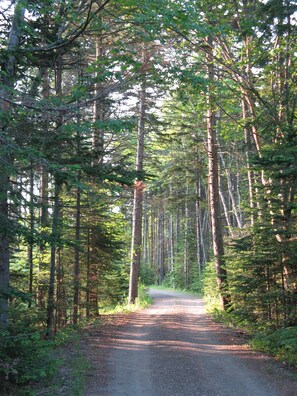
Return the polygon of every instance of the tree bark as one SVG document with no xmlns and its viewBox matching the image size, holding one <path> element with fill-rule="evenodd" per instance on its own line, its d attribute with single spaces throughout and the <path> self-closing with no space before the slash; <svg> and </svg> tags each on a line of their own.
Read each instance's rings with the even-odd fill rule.
<svg viewBox="0 0 297 396">
<path fill-rule="evenodd" d="M 160 201 L 158 212 L 159 210 L 158 223 L 158 263 L 160 279 L 160 280 L 161 285 L 165 277 L 164 255 L 164 210 L 162 200 Z"/>
<path fill-rule="evenodd" d="M 48 295 L 47 308 L 47 328 L 48 336 L 51 337 L 54 329 L 54 320 L 55 298 L 55 285 L 56 263 L 56 259 L 57 247 L 60 237 L 59 221 L 60 209 L 60 195 L 62 187 L 62 184 L 58 174 L 56 174 L 54 178 L 55 189 L 54 194 L 53 221 L 52 219 L 52 233 L 50 267 L 50 278 Z M 56 74 L 55 89 L 57 97 L 62 98 L 62 59 L 58 57 L 56 67 Z M 63 120 L 60 115 L 57 121 L 57 128 L 61 127 Z"/>
<path fill-rule="evenodd" d="M 74 292 L 73 305 L 74 303 L 73 310 L 73 324 L 76 325 L 78 321 L 79 296 L 80 288 L 80 248 L 79 244 L 80 242 L 81 212 L 81 191 L 79 186 L 76 193 L 76 222 L 75 226 L 76 230 L 76 240 L 75 255 L 74 278 Z"/>
<path fill-rule="evenodd" d="M 184 207 L 185 211 L 184 228 L 184 254 L 183 263 L 184 281 L 185 287 L 188 288 L 189 284 L 189 231 L 189 207 L 188 198 L 189 194 L 188 171 L 186 174 L 186 186 Z"/>
<path fill-rule="evenodd" d="M 219 176 L 218 153 L 218 147 L 215 124 L 216 122 L 215 113 L 213 107 L 213 90 L 212 85 L 214 81 L 214 69 L 212 47 L 212 40 L 208 38 L 209 49 L 206 55 L 208 77 L 209 81 L 208 83 L 207 104 L 207 144 L 208 154 L 209 176 L 209 202 L 211 222 L 212 237 L 214 258 L 218 285 L 220 294 L 222 310 L 226 308 L 228 301 L 226 296 L 227 288 L 227 273 L 224 267 L 224 253 L 223 234 L 221 216 L 219 188 Z"/>
<path fill-rule="evenodd" d="M 5 144 L 6 138 L 2 132 L 5 131 L 6 126 L 0 119 L 0 148 L 4 147 L 4 155 L 1 162 L 0 171 L 0 327 L 6 327 L 8 324 L 8 307 L 10 262 L 9 245 L 10 224 L 9 219 L 8 201 L 9 179 L 9 169 L 12 165 L 13 161 L 12 156 L 6 153 Z M 10 95 L 9 90 L 13 87 L 15 80 L 15 70 L 17 63 L 16 55 L 20 42 L 23 20 L 24 20 L 25 8 L 16 3 L 13 20 L 3 64 L 0 77 L 0 109 L 3 113 L 9 110 L 9 103 L 2 98 Z"/>
<path fill-rule="evenodd" d="M 138 142 L 137 147 L 136 170 L 139 175 L 135 183 L 134 192 L 133 210 L 132 229 L 131 255 L 130 268 L 129 295 L 128 302 L 134 304 L 138 294 L 138 280 L 141 255 L 142 233 L 143 186 L 140 175 L 143 170 L 144 141 L 145 127 L 145 111 L 146 89 L 145 81 L 141 83 L 140 102 L 138 128 Z"/>
<path fill-rule="evenodd" d="M 227 184 L 228 189 L 228 193 L 230 198 L 232 209 L 232 213 L 234 214 L 236 221 L 237 227 L 241 229 L 242 228 L 242 224 L 241 220 L 240 215 L 237 208 L 236 202 L 233 191 L 233 187 L 231 177 L 230 171 L 226 165 L 223 155 L 220 152 L 220 158 L 222 166 L 226 174 Z"/>
<path fill-rule="evenodd" d="M 50 268 L 50 276 L 48 296 L 47 307 L 47 330 L 48 336 L 52 336 L 53 331 L 54 327 L 55 292 L 55 283 L 56 261 L 56 252 L 57 244 L 59 240 L 59 225 L 58 223 L 60 211 L 60 197 L 61 185 L 60 183 L 56 178 L 55 183 L 55 190 L 53 214 L 52 231 L 51 253 Z"/>
<path fill-rule="evenodd" d="M 29 272 L 29 291 L 30 297 L 29 306 L 30 308 L 32 304 L 33 292 L 33 257 L 34 235 L 34 223 L 35 225 L 34 216 L 34 180 L 33 165 L 33 161 L 31 161 L 30 174 L 30 200 L 29 209 L 30 235 L 28 243 L 28 249 L 27 253 Z"/>
</svg>

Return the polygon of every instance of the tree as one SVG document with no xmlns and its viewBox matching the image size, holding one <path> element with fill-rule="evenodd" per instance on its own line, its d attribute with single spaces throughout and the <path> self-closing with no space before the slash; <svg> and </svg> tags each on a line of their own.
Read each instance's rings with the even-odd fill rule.
<svg viewBox="0 0 297 396">
<path fill-rule="evenodd" d="M 139 113 L 138 118 L 137 141 L 136 167 L 137 177 L 134 188 L 133 214 L 132 223 L 132 231 L 131 254 L 130 271 L 129 294 L 128 302 L 134 304 L 138 295 L 138 281 L 140 264 L 142 241 L 142 220 L 143 198 L 143 190 L 144 186 L 142 181 L 144 148 L 145 124 L 145 114 L 146 89 L 145 80 L 141 84 L 141 88 L 139 98 Z M 143 51 L 143 65 L 147 66 L 148 61 L 147 54 Z"/>
<path fill-rule="evenodd" d="M 222 308 L 225 309 L 228 302 L 226 297 L 227 273 L 224 264 L 224 252 L 223 231 L 222 227 L 219 188 L 219 169 L 218 146 L 218 142 L 216 134 L 216 118 L 214 108 L 213 86 L 214 82 L 214 68 L 213 45 L 213 41 L 210 37 L 206 39 L 209 48 L 206 56 L 208 80 L 207 105 L 207 145 L 209 165 L 209 202 L 211 222 L 213 249 L 217 278 L 221 299 Z"/>
<path fill-rule="evenodd" d="M 8 322 L 8 307 L 9 285 L 9 266 L 10 262 L 9 247 L 9 242 L 11 235 L 11 225 L 9 219 L 8 199 L 9 183 L 9 173 L 11 170 L 13 160 L 13 156 L 9 149 L 9 145 L 11 141 L 11 136 L 9 136 L 9 129 L 5 116 L 9 117 L 8 113 L 10 105 L 8 100 L 13 90 L 16 79 L 16 71 L 17 61 L 16 54 L 20 45 L 25 9 L 21 3 L 17 3 L 15 9 L 6 49 L 5 58 L 1 68 L 0 83 L 0 101 L 1 117 L 0 122 L 1 136 L 1 149 L 3 157 L 0 170 L 0 221 L 1 225 L 0 232 L 0 326 L 6 326 Z"/>
</svg>

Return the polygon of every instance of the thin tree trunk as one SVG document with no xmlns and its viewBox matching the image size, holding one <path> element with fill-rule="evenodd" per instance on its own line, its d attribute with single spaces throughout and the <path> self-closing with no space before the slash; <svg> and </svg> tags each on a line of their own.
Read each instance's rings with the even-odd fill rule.
<svg viewBox="0 0 297 396">
<path fill-rule="evenodd" d="M 59 221 L 60 209 L 60 194 L 62 186 L 58 176 L 56 175 L 54 178 L 55 189 L 54 194 L 54 205 L 53 212 L 52 229 L 52 233 L 50 267 L 50 278 L 48 295 L 47 310 L 47 328 L 48 336 L 52 336 L 54 325 L 55 294 L 55 283 L 56 263 L 56 259 L 57 247 L 60 237 Z M 62 97 L 62 59 L 58 58 L 56 66 L 55 87 L 57 97 Z M 57 122 L 57 129 L 61 126 L 63 121 L 60 115 Z"/>
<path fill-rule="evenodd" d="M 160 278 L 160 283 L 162 283 L 164 279 L 165 275 L 164 258 L 164 212 L 162 203 L 161 202 L 159 206 L 158 227 L 158 262 Z"/>
<path fill-rule="evenodd" d="M 201 218 L 202 214 L 200 205 L 201 193 L 201 184 L 200 180 L 196 180 L 196 196 L 195 205 L 196 235 L 196 253 L 198 270 L 199 278 L 201 275 L 203 266 L 203 262 L 202 235 Z"/>
<path fill-rule="evenodd" d="M 226 174 L 228 192 L 230 199 L 232 207 L 232 211 L 235 217 L 237 226 L 238 228 L 242 228 L 242 225 L 239 212 L 238 211 L 235 199 L 233 192 L 233 188 L 232 183 L 230 171 L 226 165 L 224 158 L 221 152 L 220 153 L 220 157 L 221 163 Z"/>
<path fill-rule="evenodd" d="M 9 280 L 10 265 L 9 242 L 9 234 L 11 225 L 9 221 L 8 201 L 9 179 L 9 169 L 12 165 L 13 161 L 12 156 L 6 153 L 0 162 L 0 327 L 6 327 L 8 324 L 8 310 Z M 15 79 L 15 70 L 17 63 L 16 54 L 20 43 L 21 31 L 25 12 L 25 8 L 16 3 L 12 25 L 7 45 L 7 49 L 2 66 L 0 81 L 0 96 L 3 97 L 10 95 L 9 90 L 13 87 Z M 0 109 L 3 113 L 9 110 L 9 103 L 3 99 L 0 99 Z M 5 130 L 5 125 L 0 122 L 0 146 L 5 145 L 6 139 L 2 134 L 2 131 Z"/>
<path fill-rule="evenodd" d="M 58 225 L 60 210 L 60 197 L 61 185 L 59 181 L 55 180 L 54 205 L 53 211 L 52 232 L 51 252 L 50 267 L 50 276 L 48 296 L 47 307 L 47 331 L 49 336 L 52 336 L 54 325 L 55 295 L 55 284 L 56 262 L 56 252 L 57 244 L 59 240 L 59 223 Z"/>
<path fill-rule="evenodd" d="M 147 260 L 148 262 L 147 256 L 148 258 L 148 251 L 147 253 L 148 247 L 148 225 L 147 200 L 147 195 L 144 191 L 143 213 L 143 257 L 143 262 L 144 266 L 147 266 L 148 264 Z"/>
<path fill-rule="evenodd" d="M 56 293 L 55 326 L 55 332 L 60 328 L 64 327 L 67 323 L 66 295 L 65 280 L 65 271 L 61 255 L 62 251 L 61 247 L 56 248 L 56 267 L 57 269 L 56 274 L 56 278 L 57 288 Z"/>
<path fill-rule="evenodd" d="M 74 276 L 74 285 L 73 308 L 73 323 L 75 326 L 78 322 L 79 310 L 80 286 L 80 274 L 81 270 L 80 263 L 80 255 L 81 233 L 81 188 L 78 186 L 76 190 L 76 212 L 75 235 L 76 240 L 75 251 Z M 76 148 L 78 160 L 81 155 L 81 137 L 78 129 L 76 136 Z M 81 180 L 81 171 L 79 170 L 77 174 L 77 177 L 79 184 Z M 82 81 L 82 70 L 79 70 L 78 76 L 78 80 Z M 78 125 L 79 123 L 79 116 L 78 118 Z"/>
<path fill-rule="evenodd" d="M 170 272 L 173 271 L 174 267 L 174 245 L 173 220 L 173 216 L 170 212 L 169 219 L 169 270 Z"/>
<path fill-rule="evenodd" d="M 234 235 L 234 234 L 232 230 L 232 226 L 230 217 L 225 198 L 220 184 L 219 190 L 220 200 L 222 204 L 223 209 L 226 222 L 227 223 L 228 231 L 232 238 Z"/>
<path fill-rule="evenodd" d="M 223 234 L 221 216 L 219 189 L 219 176 L 218 153 L 218 147 L 215 123 L 215 113 L 213 107 L 213 100 L 212 85 L 214 81 L 214 69 L 212 49 L 212 40 L 208 37 L 209 50 L 206 56 L 208 75 L 209 81 L 207 99 L 207 138 L 209 172 L 209 201 L 211 222 L 213 249 L 217 279 L 221 300 L 222 309 L 225 309 L 228 303 L 228 300 L 226 296 L 227 288 L 227 273 L 224 267 L 224 253 Z"/>
<path fill-rule="evenodd" d="M 76 199 L 76 222 L 75 226 L 76 230 L 76 240 L 75 255 L 74 278 L 74 294 L 73 305 L 74 303 L 73 310 L 73 324 L 76 325 L 78 321 L 79 296 L 80 288 L 80 245 L 79 247 L 80 242 L 81 212 L 81 191 L 79 186 L 76 193 L 77 194 Z"/>
<path fill-rule="evenodd" d="M 87 275 L 87 280 L 86 299 L 86 318 L 89 319 L 90 317 L 90 279 L 91 275 L 90 270 L 90 230 L 88 227 L 87 234 L 87 264 L 86 262 L 87 269 L 86 267 L 87 272 L 86 277 Z"/>
<path fill-rule="evenodd" d="M 188 173 L 187 171 L 186 178 L 186 186 L 185 207 L 185 213 L 184 234 L 184 279 L 185 287 L 188 288 L 189 284 L 189 243 L 188 238 L 189 240 L 188 232 L 189 234 L 189 213 L 188 200 L 189 190 L 188 177 Z"/>
<path fill-rule="evenodd" d="M 144 143 L 145 127 L 145 112 L 146 90 L 146 85 L 144 81 L 141 84 L 139 104 L 139 111 L 137 147 L 136 168 L 138 175 L 135 185 L 134 190 L 133 215 L 132 224 L 132 232 L 131 253 L 130 270 L 129 293 L 128 302 L 134 304 L 138 295 L 138 280 L 141 255 L 142 231 L 142 221 L 143 199 L 143 185 L 141 179 L 141 174 L 143 170 Z M 143 60 L 144 66 L 146 61 L 146 54 L 144 51 L 143 56 Z"/>
<path fill-rule="evenodd" d="M 47 280 L 45 277 L 45 271 L 48 265 L 45 258 L 46 248 L 46 244 L 43 239 L 46 232 L 45 230 L 49 227 L 49 213 L 48 208 L 49 202 L 48 189 L 49 185 L 48 172 L 44 165 L 41 168 L 41 184 L 40 188 L 41 192 L 40 211 L 40 217 L 41 235 L 39 247 L 39 253 L 40 257 L 39 262 L 39 271 L 41 275 L 39 275 L 39 282 L 40 284 L 38 290 L 38 306 L 45 308 L 45 299 Z"/>
<path fill-rule="evenodd" d="M 104 130 L 96 124 L 97 123 L 104 120 L 105 114 L 105 105 L 104 100 L 100 99 L 94 101 L 93 108 L 93 120 L 95 124 L 93 131 L 92 139 L 93 151 L 95 154 L 95 158 L 94 163 L 99 164 L 103 162 L 104 144 Z M 96 48 L 96 52 L 95 56 L 98 63 L 102 59 L 104 51 L 103 44 L 103 38 L 99 31 L 99 36 L 97 39 L 95 44 Z M 98 82 L 95 82 L 94 93 L 96 95 L 99 93 L 101 88 L 102 88 Z M 101 76 L 99 71 L 95 74 L 98 80 Z M 98 17 L 101 18 L 101 16 Z"/>
<path fill-rule="evenodd" d="M 28 254 L 29 279 L 29 291 L 30 297 L 29 306 L 30 308 L 32 304 L 33 292 L 33 257 L 34 235 L 34 178 L 33 167 L 33 163 L 31 160 L 30 177 L 30 204 L 29 208 L 30 230 L 30 237 L 28 243 L 28 250 L 27 254 Z"/>
<path fill-rule="evenodd" d="M 251 133 L 249 128 L 247 124 L 249 115 L 246 103 L 243 96 L 241 101 L 242 105 L 242 117 L 245 125 L 244 130 L 245 135 L 246 153 L 245 151 L 246 159 L 246 164 L 248 179 L 249 204 L 250 208 L 250 220 L 252 226 L 254 223 L 254 213 L 255 205 L 254 201 L 255 199 L 254 195 L 253 182 L 253 173 L 251 169 L 250 159 L 251 153 Z"/>
<path fill-rule="evenodd" d="M 44 239 L 47 231 L 46 230 L 49 226 L 49 197 L 48 193 L 49 185 L 49 178 L 48 171 L 45 165 L 43 163 L 40 168 L 40 208 L 39 219 L 41 231 L 40 231 L 39 254 L 39 263 L 38 267 L 39 275 L 39 286 L 37 292 L 37 304 L 44 309 L 45 305 L 45 299 L 47 279 L 45 279 L 45 271 L 47 268 L 48 264 L 46 261 L 45 256 L 47 248 Z M 49 99 L 50 93 L 48 70 L 46 68 L 41 72 L 42 78 L 42 96 L 45 100 Z M 46 152 L 47 148 L 49 123 L 46 117 L 43 123 L 43 139 L 42 152 Z"/>
<path fill-rule="evenodd" d="M 87 313 L 86 311 L 87 318 L 95 318 L 99 316 L 98 307 L 99 296 L 98 295 L 98 279 L 97 281 L 98 275 L 97 266 L 95 258 L 94 258 L 91 250 L 92 242 L 92 229 L 88 229 L 88 234 L 87 238 L 88 242 L 87 259 L 87 297 L 86 295 L 87 303 Z"/>
</svg>

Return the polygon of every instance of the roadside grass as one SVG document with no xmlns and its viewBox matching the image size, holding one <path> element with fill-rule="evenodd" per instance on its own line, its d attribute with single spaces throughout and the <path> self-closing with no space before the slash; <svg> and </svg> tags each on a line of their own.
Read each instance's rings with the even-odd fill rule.
<svg viewBox="0 0 297 396">
<path fill-rule="evenodd" d="M 274 357 L 276 360 L 295 368 L 297 368 L 297 326 L 292 326 L 280 328 L 277 329 L 265 324 L 260 325 L 254 322 L 248 321 L 244 316 L 238 316 L 232 312 L 225 312 L 220 309 L 219 300 L 211 296 L 205 296 L 204 299 L 207 311 L 216 322 L 222 323 L 230 328 L 238 329 L 244 333 L 247 339 L 247 344 L 254 350 L 263 352 Z"/>
<path fill-rule="evenodd" d="M 123 303 L 115 305 L 105 307 L 100 309 L 100 314 L 105 316 L 123 313 L 131 313 L 144 308 L 148 307 L 152 302 L 152 300 L 150 296 L 148 291 L 148 287 L 145 286 L 141 284 L 139 286 L 138 293 L 138 297 L 135 302 L 135 304 Z"/>
<path fill-rule="evenodd" d="M 192 291 L 187 289 L 179 288 L 175 288 L 164 285 L 158 285 L 152 284 L 154 285 L 149 285 L 148 288 L 151 289 L 155 290 L 174 291 L 191 295 L 201 298 L 202 298 L 202 294 L 196 291 Z"/>
</svg>

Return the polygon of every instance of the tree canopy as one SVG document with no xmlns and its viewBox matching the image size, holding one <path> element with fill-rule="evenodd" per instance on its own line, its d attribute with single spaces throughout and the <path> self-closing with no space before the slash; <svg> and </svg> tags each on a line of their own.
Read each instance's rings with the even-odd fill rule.
<svg viewBox="0 0 297 396">
<path fill-rule="evenodd" d="M 0 330 L 6 340 L 0 352 L 0 375 L 21 383 L 28 380 L 21 369 L 4 371 L 6 359 L 23 367 L 21 348 L 11 351 L 12 339 L 27 327 L 31 334 L 50 339 L 64 327 L 97 317 L 108 305 L 136 301 L 138 283 L 155 283 L 202 292 L 215 297 L 221 309 L 228 310 L 239 322 L 279 328 L 297 326 L 296 207 L 297 165 L 296 100 L 296 3 L 290 0 L 198 1 L 112 1 L 3 1 L 0 7 Z"/>
</svg>

